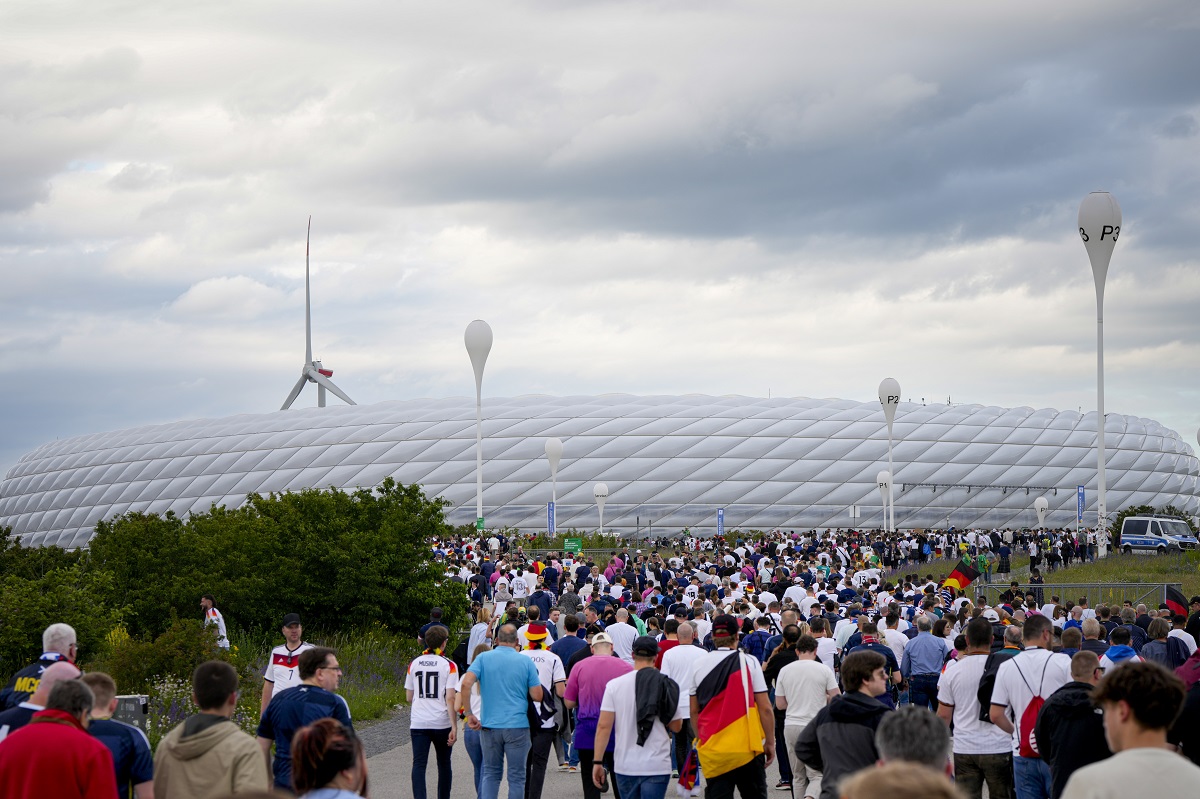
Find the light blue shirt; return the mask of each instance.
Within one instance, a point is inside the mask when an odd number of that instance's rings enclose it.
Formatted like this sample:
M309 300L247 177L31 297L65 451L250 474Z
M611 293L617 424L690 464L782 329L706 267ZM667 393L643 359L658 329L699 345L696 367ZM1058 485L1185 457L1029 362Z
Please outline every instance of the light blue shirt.
M480 654L473 662L469 669L479 682L482 708L481 726L492 729L527 728L529 724L527 714L529 689L540 685L537 669L532 660L520 654L510 646L498 646L497 648Z
M947 651L946 642L942 639L933 636L931 632L921 632L905 646L901 667L901 672L904 678L908 678L915 674L937 674L941 671Z

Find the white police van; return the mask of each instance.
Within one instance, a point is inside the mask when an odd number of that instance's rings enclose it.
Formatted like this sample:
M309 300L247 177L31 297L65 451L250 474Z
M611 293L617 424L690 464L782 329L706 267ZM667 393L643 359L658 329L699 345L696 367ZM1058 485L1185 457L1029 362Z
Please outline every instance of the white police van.
M1176 554L1186 550L1196 549L1198 545L1197 539L1185 521L1172 517L1159 517L1137 516L1123 519L1120 535L1120 548L1124 554Z

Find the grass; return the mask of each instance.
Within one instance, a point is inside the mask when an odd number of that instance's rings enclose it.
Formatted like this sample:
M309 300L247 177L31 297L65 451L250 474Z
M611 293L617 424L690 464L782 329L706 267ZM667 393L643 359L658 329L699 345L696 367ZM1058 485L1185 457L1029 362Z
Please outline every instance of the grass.
M960 557L935 559L919 564L911 563L903 567L885 572L884 579L894 581L901 580L908 575L917 574L922 580L927 576L931 576L940 583L961 561ZM1027 555L1014 553L1010 558L1010 568L1014 572L1029 565L1029 559ZM993 571L993 582L997 579Z
M1042 571L1047 586L1066 583L1090 583L1102 585L1116 583L1181 583L1184 595L1188 597L1200 594L1200 552L1193 551L1178 555L1111 555L1104 559L1067 568L1061 568L1053 572Z

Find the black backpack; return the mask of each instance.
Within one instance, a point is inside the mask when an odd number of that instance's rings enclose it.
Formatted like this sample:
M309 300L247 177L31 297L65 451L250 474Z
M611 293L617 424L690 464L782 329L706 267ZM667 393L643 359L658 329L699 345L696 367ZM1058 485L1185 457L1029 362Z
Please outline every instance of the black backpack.
M977 697L980 707L979 720L991 724L990 713L990 707L997 674L1001 665L1022 650L1003 649L988 655L977 692Z

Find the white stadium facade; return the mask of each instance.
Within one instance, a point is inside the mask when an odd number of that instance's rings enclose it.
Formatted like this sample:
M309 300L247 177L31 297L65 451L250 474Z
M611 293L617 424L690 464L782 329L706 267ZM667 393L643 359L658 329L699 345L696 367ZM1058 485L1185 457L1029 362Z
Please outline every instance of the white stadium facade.
M607 483L606 531L673 536L686 526L703 535L715 532L717 509L723 508L726 529L851 527L851 508L857 506L859 527L881 527L883 514L875 476L887 466L887 431L879 402L790 398L606 395L602 396L489 398L484 401L484 506L487 526L545 531L551 484L544 440L557 436L565 445L557 480L558 530L597 528L593 483ZM132 511L184 514L243 503L248 494L319 488L375 487L388 476L449 500L448 518L457 525L475 521L475 409L473 399L455 398L302 409L142 427L53 441L22 457L0 485L0 520L30 545L85 546L97 521ZM1047 525L1075 525L1077 485L1086 486L1087 524L1095 523L1096 415L1046 409L900 404L894 425L894 486L897 527L1021 527L1035 524L1034 499L1048 499ZM1177 433L1151 420L1109 413L1107 420L1107 506L1111 512L1131 504L1174 505L1194 516L1200 509L1198 459Z

